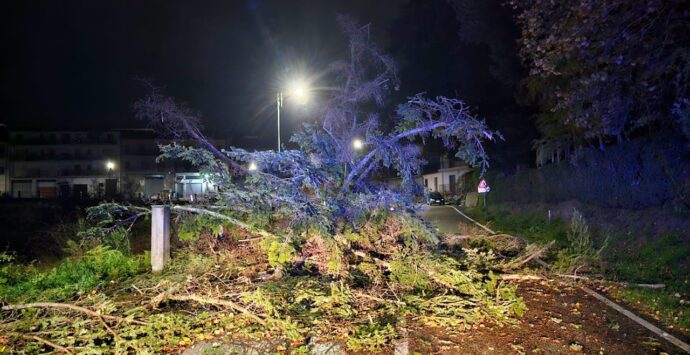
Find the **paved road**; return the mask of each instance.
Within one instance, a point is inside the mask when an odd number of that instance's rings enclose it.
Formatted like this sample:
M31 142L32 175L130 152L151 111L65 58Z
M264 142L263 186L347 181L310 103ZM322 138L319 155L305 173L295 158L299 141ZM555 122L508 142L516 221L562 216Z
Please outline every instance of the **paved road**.
M441 233L450 234L456 234L460 232L459 227L460 223L464 224L469 222L459 214L450 206L425 206L425 209L421 212L421 216L426 220L434 225Z

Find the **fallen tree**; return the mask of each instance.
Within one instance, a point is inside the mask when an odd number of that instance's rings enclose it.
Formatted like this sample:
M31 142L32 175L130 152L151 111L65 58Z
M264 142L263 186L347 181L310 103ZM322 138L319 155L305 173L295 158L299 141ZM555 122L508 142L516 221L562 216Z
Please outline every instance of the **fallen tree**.
M217 148L203 135L199 115L147 83L150 94L135 104L136 115L176 142L162 146L160 159L178 159L191 163L219 188L213 206L174 206L178 248L163 282L152 275L141 276L132 287L107 293L107 298L122 300L109 305L108 312L137 314L147 324L120 322L106 333L90 333L76 342L56 344L67 348L95 342L127 352L155 346L170 346L170 340L155 339L156 331L168 334L183 347L188 345L185 333L205 323L204 312L218 312L217 321L240 335L287 338L301 347L313 334L337 339L347 336L347 346L354 350L378 351L397 337L405 323L397 320L408 316L420 323L465 330L481 322L509 323L526 310L514 287L491 273L485 253L470 249L452 255L439 250L437 232L416 215L414 199L422 190L414 178L422 166L421 147L428 139L436 139L482 173L490 165L483 144L501 137L473 115L461 100L443 97L430 99L418 94L399 106L389 122L380 122L387 94L399 85L394 61L369 41L368 28L346 18L339 19L349 39L350 58L332 65L330 74L337 86L320 108L316 123L306 124L292 139L299 149L249 152L240 148ZM110 203L88 210L96 224L89 235L98 235L129 226L148 212L140 208ZM385 183L386 171L394 171L403 183L397 188ZM363 152L352 147L355 137L365 142ZM180 303L190 315L175 311ZM99 300L87 300L96 307ZM251 163L256 169L245 168Z

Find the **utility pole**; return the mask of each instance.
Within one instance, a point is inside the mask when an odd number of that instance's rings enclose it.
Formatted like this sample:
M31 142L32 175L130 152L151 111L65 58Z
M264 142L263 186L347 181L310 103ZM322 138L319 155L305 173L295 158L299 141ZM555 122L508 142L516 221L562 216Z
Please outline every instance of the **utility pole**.
M277 145L278 143L277 152L280 153L281 151L281 141L280 120L280 110L283 104L283 96L282 92L278 92L276 96L277 118Z

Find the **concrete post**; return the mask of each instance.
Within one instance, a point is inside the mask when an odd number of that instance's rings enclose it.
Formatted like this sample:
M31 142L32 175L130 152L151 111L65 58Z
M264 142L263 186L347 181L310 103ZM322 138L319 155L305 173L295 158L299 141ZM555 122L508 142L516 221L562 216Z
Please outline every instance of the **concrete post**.
M151 231L151 264L153 272L161 272L170 258L170 209L168 206L160 205L154 205L152 208Z

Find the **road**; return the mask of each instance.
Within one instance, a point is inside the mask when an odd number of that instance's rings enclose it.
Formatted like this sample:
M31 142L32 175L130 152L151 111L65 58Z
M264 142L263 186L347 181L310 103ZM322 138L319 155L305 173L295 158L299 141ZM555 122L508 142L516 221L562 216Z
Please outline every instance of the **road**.
M470 223L465 218L458 213L450 206L430 206L426 205L421 213L421 216L436 227L441 233L448 234L456 234L460 233L460 224Z

